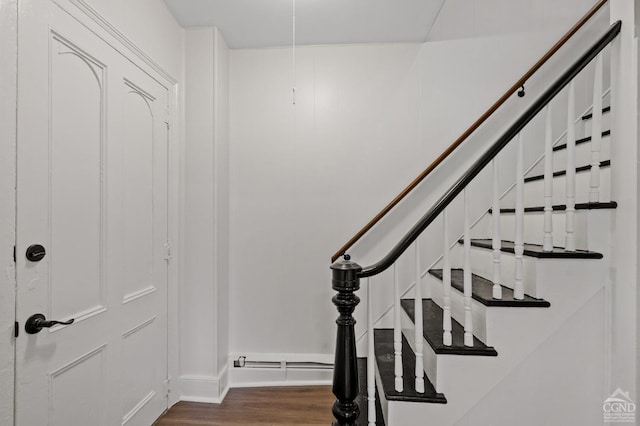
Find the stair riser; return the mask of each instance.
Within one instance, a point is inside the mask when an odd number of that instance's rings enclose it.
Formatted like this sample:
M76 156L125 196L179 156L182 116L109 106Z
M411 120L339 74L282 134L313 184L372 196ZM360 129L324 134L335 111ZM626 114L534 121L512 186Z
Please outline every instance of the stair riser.
M487 332L486 323L487 307L476 300L472 299L472 318L474 334L477 338L486 343ZM454 288L451 288L451 297L452 317L461 324L464 324L465 318L464 295ZM442 281L428 274L427 283L431 292L431 297L436 303L442 307L444 306L444 289Z
M575 164L582 165L591 164L592 160L592 146L591 142L587 142L576 145L576 157ZM567 152L566 148L561 150L554 151L553 159L554 167L554 171L566 170ZM610 150L611 136L604 136L601 140L601 148L599 161L610 160L611 158L611 152ZM545 170L542 168L541 172L536 174L542 174Z
M592 159L592 155L591 151L592 147L591 142L576 145L576 157L575 164L584 165L591 164ZM553 158L553 172L561 171L566 169L566 149L561 149L563 150L554 151ZM611 159L610 152L610 136L605 136L602 141L600 156L600 161L609 160ZM544 174L544 160L541 160L526 176L534 176Z
M585 273L601 261L596 259L542 259L523 256L523 281L525 294L553 302L547 295L547 283L557 282L554 273L566 274L565 268L571 268L572 273L566 276L566 280L580 280L584 274L584 279L590 279L589 273ZM475 247L471 248L471 263L473 272L492 280L493 274L493 254L491 250ZM512 253L503 253L501 255L500 269L501 273L502 285L514 289L516 259ZM571 265L582 265L576 268ZM461 267L457 263L455 267Z
M524 239L527 243L538 244L542 245L544 238L544 212L527 212L524 217ZM588 216L589 212L585 210L579 210L575 212L575 226L576 248L588 250ZM553 242L554 246L563 247L565 244L566 226L566 211L557 211L552 214L553 232ZM511 241L515 241L515 214L502 214L500 218L501 239Z
M596 209L591 210L579 209L575 211L575 232L577 249L590 250L607 255L610 249L610 242L609 231L613 225L613 220L615 216L615 209L611 208ZM534 212L525 212L524 225L524 239L527 243L542 244L544 237L544 212L538 211ZM554 246L565 247L566 226L566 210L556 210L552 212ZM500 217L501 240L514 241L515 237L515 213L502 213ZM472 229L472 238L485 239L492 237L492 223L493 219L491 213L487 213Z
M474 247L471 247L471 261L472 271L476 274L491 280L493 279L493 255L492 250ZM523 267L524 285L525 293L533 297L537 297L536 280L536 263L537 259L525 256L523 259ZM502 285L514 289L515 264L515 255L508 253L501 253L500 272L501 270ZM459 244L452 251L452 267L461 268L463 264L463 246Z
M524 186L524 203L526 207L544 205L544 180L538 180L536 181L526 182ZM575 196L576 196L575 203L584 203L589 202L590 182L591 177L589 171L576 173ZM602 167L600 171L599 202L611 201L610 190L610 167ZM558 176L553 178L553 204L566 204L566 176ZM506 200L500 204L504 207L513 207L515 204L515 194L513 194L510 200Z
M579 137L584 137L591 136L592 132L593 122L592 118L587 120L580 120L576 128L576 133ZM601 129L604 130L610 129L611 127L610 121L611 115L608 111L602 114L602 125Z

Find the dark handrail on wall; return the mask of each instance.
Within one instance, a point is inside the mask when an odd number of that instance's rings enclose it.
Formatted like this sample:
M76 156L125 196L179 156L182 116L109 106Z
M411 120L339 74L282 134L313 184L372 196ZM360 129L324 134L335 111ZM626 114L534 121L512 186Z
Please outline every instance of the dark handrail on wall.
M364 268L357 274L359 278L369 277L381 273L393 264L400 256L437 217L463 190L496 156L559 92L575 78L577 74L593 60L619 33L621 28L621 20L611 25L607 32L595 43L540 96L507 130L435 204L383 259L373 265Z
M457 139L438 157L397 196L388 204L370 221L337 251L331 256L331 261L334 262L350 248L402 200L439 165L481 125L509 98L529 80L568 40L608 2L608 0L600 0L543 56L517 81L484 113Z

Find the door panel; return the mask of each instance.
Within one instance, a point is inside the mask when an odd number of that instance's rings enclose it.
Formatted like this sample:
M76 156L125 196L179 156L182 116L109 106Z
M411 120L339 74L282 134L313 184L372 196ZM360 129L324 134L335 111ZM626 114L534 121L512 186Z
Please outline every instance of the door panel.
M103 105L105 101L103 74L105 68L67 41L52 33L50 43L51 72L50 138L49 215L50 219L49 266L49 283L51 299L50 314L57 319L79 318L90 313L103 309L105 305L103 276L103 219L105 215L102 193L101 171L104 165L103 152L105 117Z
M95 424L96 419L101 419L105 417L105 407L99 402L105 400L105 365L106 361L105 344L51 372L50 377L50 403L48 407L51 425L86 425ZM18 415L18 425L23 423Z
M168 137L166 121L167 90L151 79L137 67L127 64L123 69L119 87L121 97L122 131L121 144L123 153L121 167L123 185L122 194L122 262L123 279L119 303L123 321L122 345L123 367L121 379L123 391L122 425L150 425L167 407L164 381L159 381L158 377L167 378L167 265L165 257L167 237L167 159ZM159 355L159 349L166 351Z
M153 249L154 245L153 234L153 193L148 190L153 187L153 172L154 124L153 109L155 100L131 83L125 81L123 89L125 93L123 108L124 114L123 143L123 169L124 179L127 184L124 188L123 214L124 218L124 240L125 302L141 294L155 290L153 283Z
M167 235L167 89L52 1L22 0L19 25L18 142L17 224L17 316L22 331L16 342L16 422L18 426L150 425L168 407L165 386L167 375L167 264L165 258ZM53 320L76 320L72 325L58 325L30 335L23 330L26 319L38 312ZM48 250L44 260L32 263L23 256L28 245L40 243Z

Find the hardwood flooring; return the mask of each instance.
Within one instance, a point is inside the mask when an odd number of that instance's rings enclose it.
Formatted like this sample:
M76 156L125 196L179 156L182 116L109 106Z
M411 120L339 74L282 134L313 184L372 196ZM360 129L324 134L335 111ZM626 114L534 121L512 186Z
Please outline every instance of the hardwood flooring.
M222 404L210 404L186 402L180 402L175 405L155 423L155 426L188 426L192 425L205 426L215 426L238 425L248 426L255 425L264 426L269 425L312 426L321 425L326 426L331 424L334 419L331 412L331 407L335 398L331 392L331 386L309 386L305 387L234 388L230 390Z

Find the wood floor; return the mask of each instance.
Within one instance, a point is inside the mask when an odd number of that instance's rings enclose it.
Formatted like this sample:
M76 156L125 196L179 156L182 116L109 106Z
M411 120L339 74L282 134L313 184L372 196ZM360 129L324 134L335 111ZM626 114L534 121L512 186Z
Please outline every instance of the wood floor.
M307 387L234 388L230 390L222 404L209 404L186 402L180 402L172 407L167 413L156 422L155 426L165 426L196 425L200 426L251 425L291 425L304 426L330 425L333 420L331 407L335 398L331 392L331 386L311 386Z

